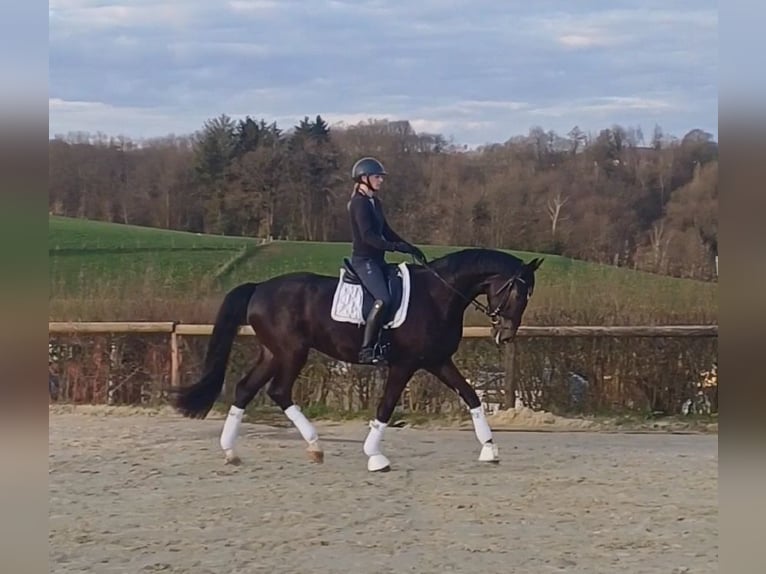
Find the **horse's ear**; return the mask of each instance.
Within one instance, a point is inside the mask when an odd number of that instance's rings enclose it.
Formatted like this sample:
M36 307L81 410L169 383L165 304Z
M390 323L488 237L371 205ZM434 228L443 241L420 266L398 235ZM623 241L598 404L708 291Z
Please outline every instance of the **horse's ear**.
M526 265L532 272L536 271L540 266L544 260L544 258L535 258L528 263Z

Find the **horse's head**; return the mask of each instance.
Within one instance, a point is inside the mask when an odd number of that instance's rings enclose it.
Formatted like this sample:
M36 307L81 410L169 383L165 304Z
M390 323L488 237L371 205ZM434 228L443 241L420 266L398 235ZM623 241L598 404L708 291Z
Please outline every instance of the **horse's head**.
M544 260L536 258L522 265L520 269L510 277L505 277L498 275L490 279L487 291L488 304L493 322L492 333L493 340L498 345L512 341L516 334L521 323L523 314L534 291L535 281L535 272Z

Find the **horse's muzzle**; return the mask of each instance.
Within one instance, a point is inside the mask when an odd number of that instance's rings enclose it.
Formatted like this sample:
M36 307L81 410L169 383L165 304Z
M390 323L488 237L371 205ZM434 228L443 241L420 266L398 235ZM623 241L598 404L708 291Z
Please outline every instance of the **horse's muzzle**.
M515 337L518 328L509 322L504 321L500 324L492 327L492 337L496 345L499 346L511 342Z

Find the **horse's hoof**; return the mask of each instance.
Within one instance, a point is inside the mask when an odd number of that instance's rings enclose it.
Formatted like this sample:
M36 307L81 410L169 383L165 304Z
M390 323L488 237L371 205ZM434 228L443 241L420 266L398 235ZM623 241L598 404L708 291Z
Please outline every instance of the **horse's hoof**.
M310 461L316 463L320 464L324 462L324 452L320 450L312 450L308 449L307 454Z
M390 462L385 456L380 454L369 456L368 463L368 471L373 472L390 472Z
M498 464L499 462L499 454L498 449L496 444L492 443L488 443L483 446L481 452L478 459L481 462L488 462Z
M227 451L225 454L225 464L230 465L239 466L242 462L239 456L238 456L232 451Z

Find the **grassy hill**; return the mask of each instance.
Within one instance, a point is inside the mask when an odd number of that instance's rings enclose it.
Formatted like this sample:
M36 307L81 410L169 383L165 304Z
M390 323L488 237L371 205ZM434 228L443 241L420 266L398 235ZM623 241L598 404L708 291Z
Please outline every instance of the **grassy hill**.
M159 320L210 321L224 291L237 283L264 279L280 273L298 270L309 270L336 276L343 257L349 254L350 246L345 243L292 242L280 241L262 245L255 239L206 235L57 217L50 217L49 224L50 315L52 319L129 320ZM545 262L538 272L538 288L526 316L527 323L550 324L666 323L711 322L717 318L717 285L656 275L544 254ZM421 246L430 259L461 248L456 246ZM540 254L510 251L527 260ZM404 261L406 256L391 253L389 261ZM484 322L469 313L468 322Z
M136 284L175 285L183 289L208 276L243 249L256 244L254 240L205 235L56 217L50 217L48 234L50 286L53 295L77 293L94 285L135 288Z

